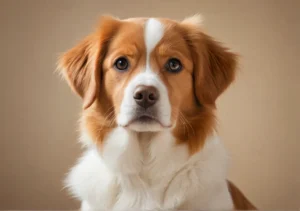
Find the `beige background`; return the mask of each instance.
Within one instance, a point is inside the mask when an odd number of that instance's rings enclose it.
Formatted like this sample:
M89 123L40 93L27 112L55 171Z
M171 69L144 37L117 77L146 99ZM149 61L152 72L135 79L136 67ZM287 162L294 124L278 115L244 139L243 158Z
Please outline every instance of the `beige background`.
M210 33L224 42L242 55L240 73L236 82L218 101L219 132L232 156L232 163L230 171L230 177L258 207L265 209L293 209L300 208L300 167L299 163L300 145L299 111L300 105L300 59L299 55L300 23L300 1L261 1L247 0L225 1L221 0L189 1L144 1L132 0L128 1L36 0L4 1L0 0L0 52L1 72L0 83L1 89L0 156L0 209L74 209L78 204L69 198L62 188L62 181L68 169L79 155L81 147L77 143L76 123L80 109L80 100L72 94L66 84L53 74L58 53L65 50L73 45L91 30L99 14L110 13L120 17L141 16L162 16L179 19L197 12L204 14L206 28Z

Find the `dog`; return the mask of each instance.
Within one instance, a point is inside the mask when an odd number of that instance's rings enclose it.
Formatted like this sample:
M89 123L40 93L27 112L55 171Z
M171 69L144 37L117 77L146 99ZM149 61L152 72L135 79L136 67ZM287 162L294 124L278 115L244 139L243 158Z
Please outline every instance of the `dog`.
M236 73L238 56L204 32L200 14L179 21L163 18L131 18L122 20L111 16L102 16L95 30L76 46L62 55L58 64L60 72L74 92L82 98L83 106L80 124L81 132L80 140L85 148L84 154L70 171L66 179L66 185L72 195L81 200L81 211L108 210L127 210L131 209L146 210L211 210L256 209L234 184L227 180L228 155L216 133L216 100L234 80Z

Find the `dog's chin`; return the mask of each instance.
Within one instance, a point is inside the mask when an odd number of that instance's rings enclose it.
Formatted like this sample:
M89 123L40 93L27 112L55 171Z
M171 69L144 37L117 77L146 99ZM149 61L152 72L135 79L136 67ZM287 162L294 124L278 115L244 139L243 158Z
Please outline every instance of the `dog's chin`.
M160 121L146 116L142 116L142 117L135 119L131 121L127 124L122 127L124 127L130 130L138 132L157 132L169 129L172 127L167 125L166 126L161 123Z
M153 123L136 122L134 122L125 127L127 128L134 131L139 132L158 132L166 129L163 127L158 123L153 122Z

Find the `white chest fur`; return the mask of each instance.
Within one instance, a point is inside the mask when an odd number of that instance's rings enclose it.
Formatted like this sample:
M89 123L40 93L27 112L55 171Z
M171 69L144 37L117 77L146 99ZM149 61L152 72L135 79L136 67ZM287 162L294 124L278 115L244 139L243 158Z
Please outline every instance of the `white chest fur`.
M212 137L207 140L203 149L198 153L190 157L187 148L184 144L180 145L176 145L171 133L167 131L156 134L139 134L120 128L116 128L108 135L101 153L92 145L89 146L83 156L71 171L68 176L66 182L74 196L78 198L82 201L82 210L120 210L137 209L141 210L176 209L194 209L225 210L232 209L233 205L227 187L226 180L227 158L226 151L220 142L217 137ZM83 136L86 140L89 136Z

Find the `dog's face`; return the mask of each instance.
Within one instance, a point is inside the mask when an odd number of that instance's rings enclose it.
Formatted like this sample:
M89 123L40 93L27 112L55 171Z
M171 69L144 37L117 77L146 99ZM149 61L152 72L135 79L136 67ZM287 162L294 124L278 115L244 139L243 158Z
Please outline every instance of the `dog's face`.
M99 127L108 129L119 126L138 132L153 132L165 130L170 130L179 141L190 138L185 136L185 129L191 127L195 134L195 130L208 133L213 129L213 111L216 99L228 86L234 78L236 62L234 54L229 52L201 30L199 17L195 16L179 22L166 19L146 18L137 18L122 20L115 19L111 17L103 17L100 22L98 30L90 35L83 41L64 55L60 62L64 74L73 90L83 98L86 123L92 134L99 131Z
M193 93L192 79L193 67L191 54L185 41L178 30L165 27L164 23L155 19L150 19L143 21L128 21L124 22L110 44L103 65L104 82L111 97L112 103L116 113L116 121L118 125L137 131L157 131L167 129L175 126L179 109L187 109L193 105L194 99L187 97ZM184 101L186 106L182 106Z

